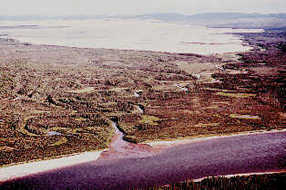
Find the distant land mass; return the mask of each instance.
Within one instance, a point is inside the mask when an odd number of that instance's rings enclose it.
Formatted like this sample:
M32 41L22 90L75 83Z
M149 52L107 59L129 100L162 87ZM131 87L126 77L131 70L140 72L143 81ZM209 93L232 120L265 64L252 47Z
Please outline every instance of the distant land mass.
M272 14L250 13L245 13L225 12L221 13L204 13L189 15L182 14L176 13L157 13L137 15L102 15L84 15L62 16L33 16L29 15L23 16L0 16L0 21L6 20L17 21L33 20L62 19L72 20L73 19L112 19L116 18L125 19L151 19L158 20L166 22L178 22L182 23L191 24L202 25L210 27L216 27L239 28L258 28L271 29L276 28L278 29L286 27L286 13Z
M205 13L190 15L186 15L174 13L157 13L153 14L138 15L133 18L146 19L155 19L170 22L179 22L196 24L203 25L210 27L219 27L242 28L282 28L286 27L286 13L276 14L244 13Z

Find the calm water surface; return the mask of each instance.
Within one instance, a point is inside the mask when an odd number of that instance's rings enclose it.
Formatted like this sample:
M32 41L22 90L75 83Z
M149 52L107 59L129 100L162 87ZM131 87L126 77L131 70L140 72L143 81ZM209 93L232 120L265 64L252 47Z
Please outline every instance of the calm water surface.
M208 54L243 51L247 51L251 47L243 46L240 37L228 33L235 32L261 32L264 30L244 30L221 28L209 28L202 26L197 26L185 24L168 23L151 20L119 19L94 19L90 20L60 20L9 22L1 21L0 26L0 35L6 34L8 38L14 38L24 42L30 42L38 44L46 44L90 48L134 49L137 50L148 50L168 52L191 53Z

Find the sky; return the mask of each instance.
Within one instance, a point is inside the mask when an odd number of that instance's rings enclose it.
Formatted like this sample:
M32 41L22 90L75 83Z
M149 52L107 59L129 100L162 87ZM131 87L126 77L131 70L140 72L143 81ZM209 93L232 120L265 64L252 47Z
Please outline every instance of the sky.
M246 12L251 13L255 12L260 13L286 13L286 0L0 0L0 15L14 16L23 15L47 15L51 16L72 15L134 15L138 14L166 12L188 14L193 14L207 12Z

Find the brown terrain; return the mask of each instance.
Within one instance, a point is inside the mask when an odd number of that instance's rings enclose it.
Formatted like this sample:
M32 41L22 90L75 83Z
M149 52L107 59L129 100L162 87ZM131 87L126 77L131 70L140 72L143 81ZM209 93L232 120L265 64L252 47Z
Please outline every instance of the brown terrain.
M110 142L115 132L112 126L112 121L118 122L118 127L124 134L124 139L131 142L139 143L157 140L166 140L179 138L231 134L240 132L277 129L284 129L286 125L285 101L286 57L286 36L284 32L273 31L260 34L242 34L246 43L254 47L253 51L236 54L227 54L212 56L204 56L192 54L174 54L162 52L75 48L47 45L34 45L26 43L21 43L14 40L0 39L0 166L38 159L46 159L85 151L98 150L109 147Z

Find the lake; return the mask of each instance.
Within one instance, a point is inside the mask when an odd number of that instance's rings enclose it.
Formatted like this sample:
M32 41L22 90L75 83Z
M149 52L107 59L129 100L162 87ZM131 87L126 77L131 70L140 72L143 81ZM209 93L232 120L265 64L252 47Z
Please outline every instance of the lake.
M169 23L153 20L123 19L87 19L85 20L55 20L33 21L1 21L0 26L0 34L2 38L13 38L24 42L28 42L38 44L45 44L89 48L127 49L160 51L165 52L188 53L194 53L207 55L219 53L249 51L252 48L242 45L242 41L239 36L230 33L251 32L263 32L263 29L250 29L244 30L240 29L220 28L208 28L204 26L200 26L188 24L173 23Z

